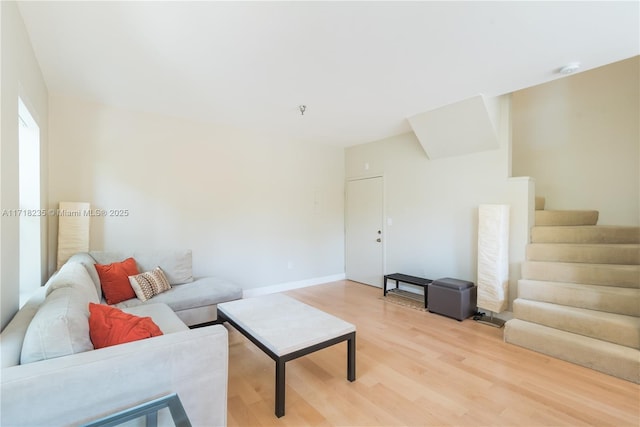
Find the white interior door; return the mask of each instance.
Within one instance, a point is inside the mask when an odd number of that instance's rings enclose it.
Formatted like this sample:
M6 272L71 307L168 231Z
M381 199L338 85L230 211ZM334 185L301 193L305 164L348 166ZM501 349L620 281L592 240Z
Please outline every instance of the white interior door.
M383 279L383 184L383 177L360 179L347 182L346 201L346 279L375 286L382 287Z

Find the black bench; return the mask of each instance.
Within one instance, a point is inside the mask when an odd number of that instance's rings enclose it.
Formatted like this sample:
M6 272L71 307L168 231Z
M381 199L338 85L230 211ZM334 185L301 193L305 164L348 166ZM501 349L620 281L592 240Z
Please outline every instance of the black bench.
M405 283L410 285L419 286L424 289L424 304L425 310L427 307L428 285L432 283L432 280L424 278L397 273L393 274L385 275L384 278L384 295L385 297L390 290L387 289L387 280L393 280L396 282L395 289L398 289L400 283Z

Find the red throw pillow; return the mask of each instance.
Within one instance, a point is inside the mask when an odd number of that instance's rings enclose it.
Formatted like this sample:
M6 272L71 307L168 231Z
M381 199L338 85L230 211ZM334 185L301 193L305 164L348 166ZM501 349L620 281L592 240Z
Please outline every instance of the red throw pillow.
M150 317L140 317L126 313L117 308L99 304L89 303L89 325L90 337L95 349L101 348L148 338L155 336L163 335L163 333Z
M107 265L95 264L96 270L100 279L101 286L106 300L108 304L115 304L132 298L136 298L136 294L130 284L128 277L139 274L135 260L131 257L121 262L112 263Z

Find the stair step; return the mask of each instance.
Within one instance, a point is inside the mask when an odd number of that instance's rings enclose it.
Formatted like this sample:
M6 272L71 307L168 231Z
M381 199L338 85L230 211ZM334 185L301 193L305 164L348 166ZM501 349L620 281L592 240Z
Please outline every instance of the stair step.
M546 262L541 261L524 261L522 265L521 275L523 279L577 283L628 288L640 288L640 266L634 265L596 264L572 263Z
M505 324L504 337L505 342L513 344L557 358L589 368L636 383L640 383L640 351L635 349L556 329L518 319L511 319Z
M543 281L520 279L518 283L518 297L523 299L558 304L632 316L640 316L640 289L570 283Z
M640 264L640 245L636 244L584 244L562 243L533 243L526 246L526 259L533 261L545 261L579 263L612 264L633 265Z
M640 349L640 318L637 317L554 304L517 298L513 303L513 313L515 318L570 332L629 347Z
M544 197L540 197L536 196L535 199L535 210L544 210L546 201Z
M597 224L598 216L599 215L598 211L588 210L537 210L535 213L535 226L574 226L593 225Z
M592 226L534 226L531 230L531 243L592 243L625 244L640 244L640 227L622 226L590 225Z

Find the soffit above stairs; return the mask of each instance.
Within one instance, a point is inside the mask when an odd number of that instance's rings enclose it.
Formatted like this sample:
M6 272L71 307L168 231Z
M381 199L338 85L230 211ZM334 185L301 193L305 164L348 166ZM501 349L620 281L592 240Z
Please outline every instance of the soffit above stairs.
M487 99L481 94L467 99L409 117L408 120L417 138L430 159L437 159L474 153L482 151L498 149L499 143L496 132L496 119L498 115L498 104L497 99Z

